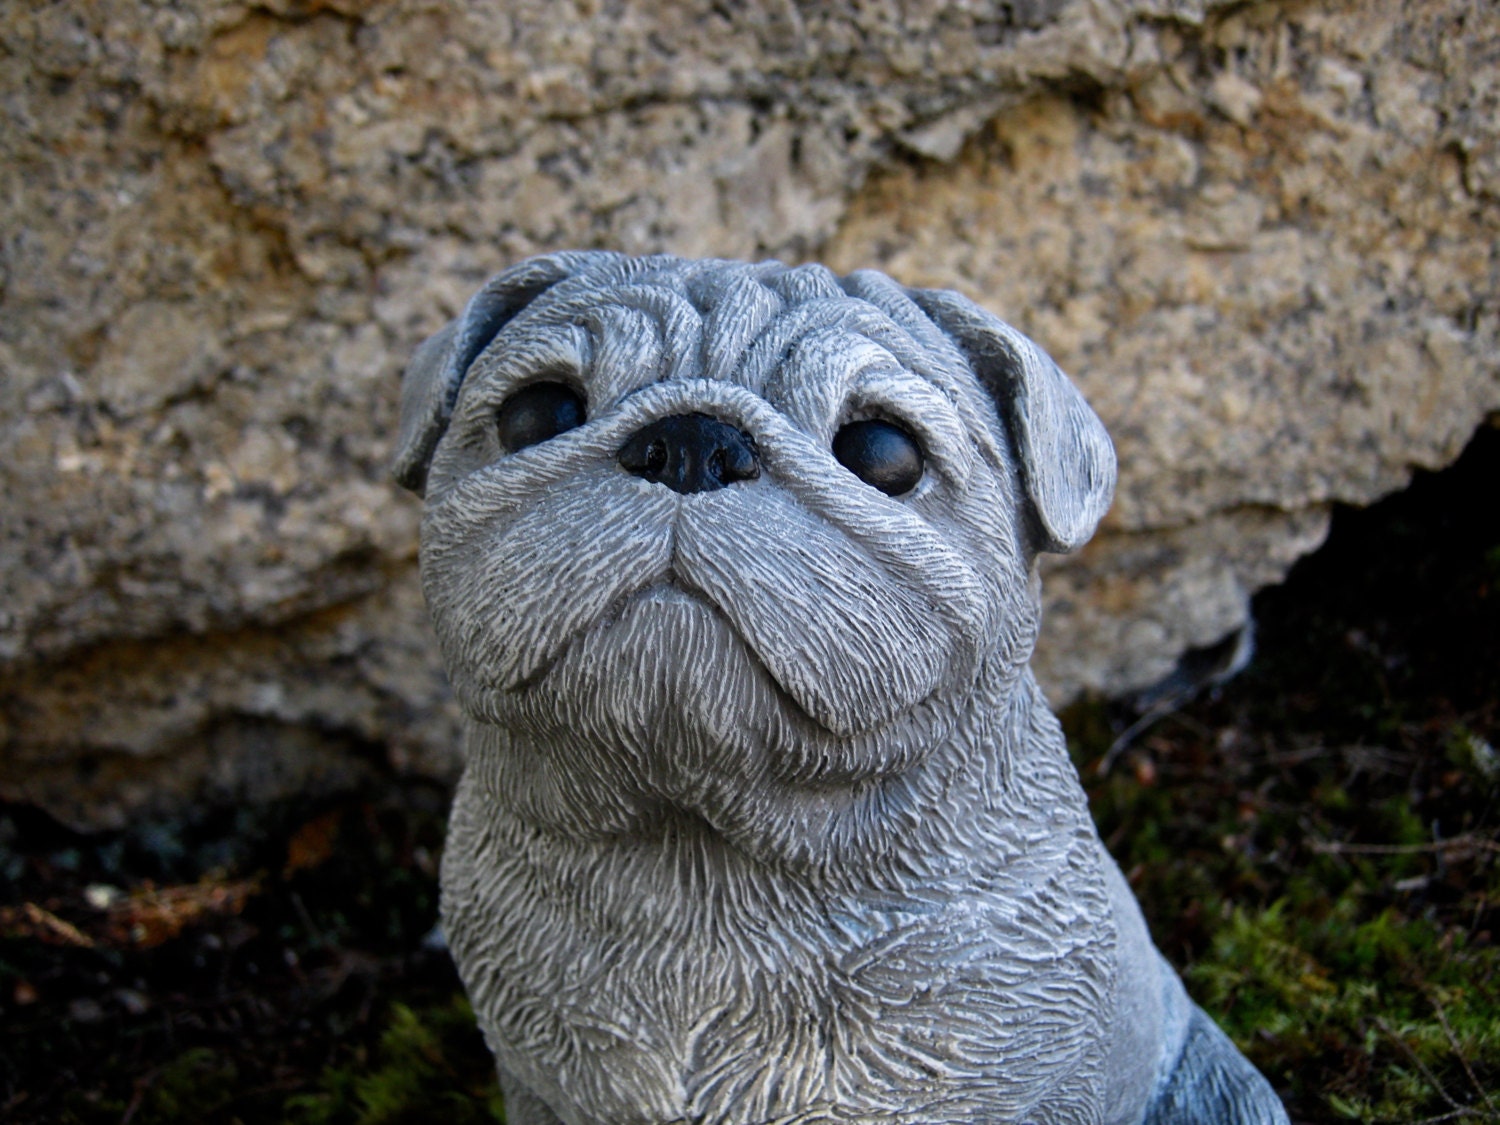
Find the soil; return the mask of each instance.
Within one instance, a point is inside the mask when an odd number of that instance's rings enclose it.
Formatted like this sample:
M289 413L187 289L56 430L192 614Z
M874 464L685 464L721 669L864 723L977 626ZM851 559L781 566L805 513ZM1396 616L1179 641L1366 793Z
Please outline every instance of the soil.
M1257 653L1241 675L1141 718L1126 705L1084 700L1063 716L1101 830L1141 898L1159 946L1183 971L1190 989L1275 1083L1296 1122L1500 1121L1500 590L1500 429L1483 429L1457 464L1366 510L1338 512L1327 545L1255 601ZM60 1123L501 1121L490 1061L436 931L436 871L446 798L439 790L395 781L380 791L256 810L216 810L107 835L77 836L30 807L0 806L0 1120Z

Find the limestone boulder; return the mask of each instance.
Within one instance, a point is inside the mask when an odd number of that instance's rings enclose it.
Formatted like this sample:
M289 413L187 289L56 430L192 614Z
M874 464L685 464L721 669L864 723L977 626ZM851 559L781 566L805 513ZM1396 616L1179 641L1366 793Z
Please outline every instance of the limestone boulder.
M876 266L911 284L959 287L1034 336L1081 382L1118 441L1121 491L1101 536L1079 556L1049 564L1047 633L1038 663L1054 696L1132 690L1162 677L1185 649L1214 642L1244 624L1249 595L1319 543L1331 502L1363 503L1450 459L1500 398L1500 14L1485 3L1050 0L798 5L791 0L466 4L453 0L197 0L173 5L4 3L0 47L0 797L38 802L76 825L104 825L197 800L251 802L408 771L451 779L462 751L415 581L417 506L385 477L403 360L487 275L528 254L568 246L826 261L842 269Z

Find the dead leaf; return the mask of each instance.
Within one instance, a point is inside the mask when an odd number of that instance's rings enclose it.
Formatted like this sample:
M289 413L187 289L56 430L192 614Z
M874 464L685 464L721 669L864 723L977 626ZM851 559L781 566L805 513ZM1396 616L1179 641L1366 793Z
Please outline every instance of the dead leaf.
M314 868L326 861L332 854L343 814L341 809L335 809L303 824L288 841L287 858L283 871L284 878L299 870Z
M255 880L228 881L209 876L195 884L158 888L149 882L131 891L128 897L112 906L108 913L108 932L114 941L150 949L180 934L184 929L208 916L220 916L241 913L246 902L259 888Z

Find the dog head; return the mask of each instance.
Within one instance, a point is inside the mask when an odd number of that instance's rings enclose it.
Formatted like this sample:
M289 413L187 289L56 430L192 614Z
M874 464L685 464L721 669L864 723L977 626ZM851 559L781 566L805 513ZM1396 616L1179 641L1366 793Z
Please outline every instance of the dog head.
M1032 563L1037 551L1068 551L1087 539L1110 502L1116 466L1108 435L1072 384L1030 340L954 292L905 289L873 270L840 278L823 268L574 252L529 259L488 282L459 318L420 348L404 376L396 478L427 498L422 547L423 587L457 697L473 718L562 746L576 758L565 787L590 776L700 804L704 774L827 781L880 775L910 766L952 724L982 675L1014 678L1029 657L1039 615Z

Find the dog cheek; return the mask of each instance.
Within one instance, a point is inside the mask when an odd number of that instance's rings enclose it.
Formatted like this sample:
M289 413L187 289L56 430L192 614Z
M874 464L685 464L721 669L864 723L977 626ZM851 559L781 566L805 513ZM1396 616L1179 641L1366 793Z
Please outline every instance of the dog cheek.
M980 607L974 627L979 635L989 639L990 648L1014 653L1013 635L1035 632L1040 602L1028 594L1036 556L1027 552L1018 518L1020 504L1014 493L990 469L975 472L961 495L933 495L918 502L914 508L967 565L983 592L973 603ZM1029 656L1029 648L1014 659L1024 662Z
M618 602L665 576L670 562L670 527L674 504L666 490L643 488L610 472L580 478L518 507L509 496L493 505L453 505L430 513L423 530L423 588L452 680L488 691L512 691L548 667L576 636L607 615Z
M784 691L818 724L839 736L853 735L882 725L936 691L948 676L955 640L923 594L895 578L849 539L804 513L790 535L777 519L683 520L679 529L677 565L684 579L696 586L724 613Z

